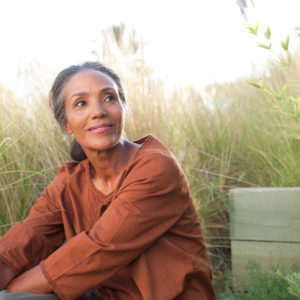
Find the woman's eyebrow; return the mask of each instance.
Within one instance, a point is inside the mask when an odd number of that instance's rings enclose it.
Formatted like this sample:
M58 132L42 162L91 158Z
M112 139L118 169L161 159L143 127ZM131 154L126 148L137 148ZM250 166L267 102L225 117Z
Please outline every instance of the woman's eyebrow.
M118 93L116 89L113 87L105 87L107 88L103 88L100 92L100 94L104 94L108 92L109 91L113 92L117 94Z
M109 91L111 91L117 94L118 93L116 89L113 87L108 87L104 88L100 90L100 94L104 94L108 92ZM71 99L75 97L81 96L85 96L89 93L87 92L79 92L75 93L68 98Z
M78 96L86 96L87 94L87 92L77 92L79 93L75 93L68 98L71 99Z

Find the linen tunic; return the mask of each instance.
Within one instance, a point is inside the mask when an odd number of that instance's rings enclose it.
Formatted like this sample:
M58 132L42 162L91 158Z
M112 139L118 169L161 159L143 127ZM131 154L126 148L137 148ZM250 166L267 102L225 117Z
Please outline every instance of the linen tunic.
M141 145L133 160L123 172L115 190L108 195L104 195L94 187L90 175L90 167L88 159L78 163L72 162L64 164L53 181L44 191L34 205L25 221L14 225L0 240L0 260L18 275L40 263L43 272L56 294L63 300L75 299L89 290L94 289L102 299L166 300L171 299L215 299L211 281L211 271L207 262L206 251L200 226L187 181L176 159L160 141L151 135L135 142Z

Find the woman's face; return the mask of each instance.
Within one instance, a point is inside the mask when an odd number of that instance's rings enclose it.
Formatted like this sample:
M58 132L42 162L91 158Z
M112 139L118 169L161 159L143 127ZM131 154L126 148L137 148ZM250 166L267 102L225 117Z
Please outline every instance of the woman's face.
M92 69L88 69L79 72L72 76L66 83L64 87L64 92L66 115L66 120L65 129L68 134L74 134L77 141L81 146L85 152L106 150L118 144L122 135L124 123L124 107L118 95L118 88L112 79L103 73Z

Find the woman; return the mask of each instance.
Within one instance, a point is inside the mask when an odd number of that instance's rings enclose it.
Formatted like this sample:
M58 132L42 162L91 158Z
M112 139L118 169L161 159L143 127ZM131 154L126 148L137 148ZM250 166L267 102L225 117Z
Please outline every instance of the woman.
M215 299L201 230L186 179L175 158L163 144L152 135L131 143L122 137L125 117L125 98L119 77L103 65L88 62L81 65L72 66L64 70L57 76L50 93L50 102L56 119L66 133L75 137L71 147L72 158L76 161L64 164L53 181L44 191L31 210L26 220L13 226L0 241L0 291L0 299L55 299L59 298L65 300L86 297L101 299ZM83 295L92 290L98 295Z

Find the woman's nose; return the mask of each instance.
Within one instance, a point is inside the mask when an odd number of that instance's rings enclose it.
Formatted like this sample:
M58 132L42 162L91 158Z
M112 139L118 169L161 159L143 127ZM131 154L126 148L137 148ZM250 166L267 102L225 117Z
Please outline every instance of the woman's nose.
M103 105L103 104L98 101L93 104L95 105L92 105L91 110L92 110L91 112L92 118L101 118L107 115L107 113Z

